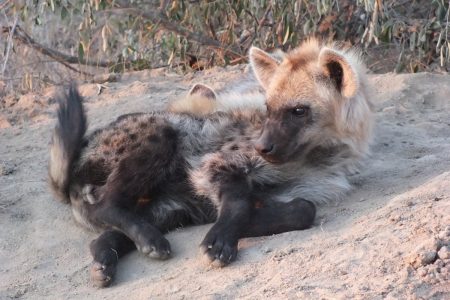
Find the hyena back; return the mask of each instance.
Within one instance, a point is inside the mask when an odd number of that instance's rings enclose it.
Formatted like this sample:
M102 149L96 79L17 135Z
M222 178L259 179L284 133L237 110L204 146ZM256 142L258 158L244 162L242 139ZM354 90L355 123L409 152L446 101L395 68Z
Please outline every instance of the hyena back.
M253 77L238 83L229 85L233 88L228 88L217 93L213 89L206 85L201 83L198 83L193 86L186 96L169 103L167 110L174 113L186 113L200 117L204 117L216 112L228 112L236 110L252 110L250 109L265 111L265 96L260 86Z
M255 74L267 94L267 110L263 107L242 107L230 111L211 113L204 117L183 113L159 112L125 115L105 128L85 136L86 120L80 98L74 87L61 99L57 125L53 135L49 171L51 186L61 199L70 201L74 214L79 222L103 233L90 244L94 262L91 269L91 278L97 286L110 285L119 258L135 248L151 257L165 259L170 255L170 245L162 234L174 228L191 224L215 223L199 246L209 262L217 266L223 266L236 259L238 239L244 237L265 235L307 228L312 224L315 214L315 204L341 198L349 187L345 174L366 154L370 128L370 109L365 94L363 73L351 54L309 42L285 56L281 63L261 50L252 48L250 57Z
M202 83L195 84L190 90L187 95L169 103L167 110L176 113L187 113L196 116L203 117L216 112L226 112L238 110L247 110L251 109L265 111L265 94L261 86L257 81L254 73L248 73L249 68L247 66L244 71L245 75L237 80L231 83L224 89L217 92L208 86ZM276 61L281 62L286 55L283 51L277 50L269 55Z

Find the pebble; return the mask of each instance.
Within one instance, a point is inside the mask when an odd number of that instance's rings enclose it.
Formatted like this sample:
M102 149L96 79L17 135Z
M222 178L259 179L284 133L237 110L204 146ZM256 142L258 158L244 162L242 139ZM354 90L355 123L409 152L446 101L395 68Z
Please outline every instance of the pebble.
M265 253L269 253L273 251L274 250L269 247L265 247L261 250Z
M450 250L448 246L443 246L439 251L437 254L438 254L439 258L443 259L441 260L448 259L450 258Z
M449 237L450 237L450 231L441 231L440 233L439 231L438 237L443 240Z
M430 264L434 262L436 257L436 251L424 251L415 255L410 258L409 263L416 269L422 266L424 266Z
M13 174L15 171L15 167L9 164L0 162L0 176L5 176Z
M421 268L418 269L418 274L423 277L427 275L428 273L427 269L421 267Z
M441 259L437 259L434 264L439 268L443 268L445 265L444 261Z

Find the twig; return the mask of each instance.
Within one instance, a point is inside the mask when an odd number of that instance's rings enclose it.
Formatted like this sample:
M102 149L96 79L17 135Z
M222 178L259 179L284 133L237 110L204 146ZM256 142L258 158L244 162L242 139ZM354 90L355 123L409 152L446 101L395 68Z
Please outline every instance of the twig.
M79 70L71 66L69 65L71 64L64 62L66 61L56 59L56 61L63 65L69 69L77 73L87 76L93 77L95 75L81 70Z
M20 65L15 65L15 67L12 67L8 69L11 71L16 71L16 70L31 66L40 64L51 63L55 63L55 60L53 59L49 60L41 60L34 62L32 62Z
M9 3L10 5L10 0L7 0L1 4L0 5L0 10L4 9Z
M263 15L259 21L258 20L258 25L257 32L260 32L265 23L269 13L272 8L272 2L270 2L270 3L267 7Z
M19 16L16 16L12 27L11 28L8 38L8 40L5 58L4 63L2 68L2 72L1 73L3 77L5 72L7 64L12 46L14 32L16 28L18 22Z
M375 43L378 44L378 39L375 37L374 32L378 22L378 13L379 9L382 9L379 6L379 0L375 0L374 3L374 9L372 15L371 22L369 26L369 30L368 34L369 34L368 38L366 42L366 47L368 47L372 41L374 39L375 39Z
M57 62L63 65L69 69L75 72L83 75L91 77L95 75L75 68L70 65L72 63L80 63L77 57L70 56L55 50L46 47L38 43L33 39L25 32L18 26L15 28L7 27L3 27L3 32L9 32L11 36L41 53L52 58Z
M18 25L15 31L13 37L36 50L41 53L54 59L59 62L69 64L79 64L92 66L103 67L109 67L114 65L116 63L102 61L96 62L92 62L81 59L77 57L68 55L64 53L49 48L37 42L32 38ZM11 32L12 28L10 27L3 27L2 30L4 32Z

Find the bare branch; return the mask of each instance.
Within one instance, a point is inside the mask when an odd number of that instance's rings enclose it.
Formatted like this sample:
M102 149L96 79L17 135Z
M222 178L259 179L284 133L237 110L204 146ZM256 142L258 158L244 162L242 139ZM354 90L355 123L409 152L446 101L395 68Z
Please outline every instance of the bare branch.
M53 49L51 49L37 42L32 38L18 25L14 32L13 37L18 40L34 49L39 52L54 59L59 62L64 62L68 64L77 64L93 66L100 67L109 67L114 65L117 63L103 61L95 62L87 61L74 56L71 56ZM3 27L2 30L5 34L7 32L12 33L12 28L10 27Z
M10 0L6 0L6 1L0 4L0 10L2 10L9 5L10 5L11 0L10 2Z
M2 75L3 76L4 76L6 69L7 64L12 46L14 32L16 28L18 22L19 16L16 16L12 27L11 28L8 38L6 53L4 62L1 73Z
M24 31L22 30L20 26L17 26L14 31L12 27L3 27L2 32L9 32L11 36L41 53L52 58L56 61L60 63L69 69L77 73L88 76L93 76L93 74L79 70L69 65L72 64L83 64L77 57L70 56L55 50L46 47L38 43L33 39ZM98 64L90 64L93 65L100 65Z

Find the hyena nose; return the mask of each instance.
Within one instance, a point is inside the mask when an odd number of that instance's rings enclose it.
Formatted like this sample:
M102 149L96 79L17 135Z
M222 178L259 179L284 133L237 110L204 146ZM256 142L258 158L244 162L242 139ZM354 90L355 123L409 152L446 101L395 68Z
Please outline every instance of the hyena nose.
M275 149L274 144L268 144L260 143L256 143L254 146L257 152L263 155L266 155L271 153Z

